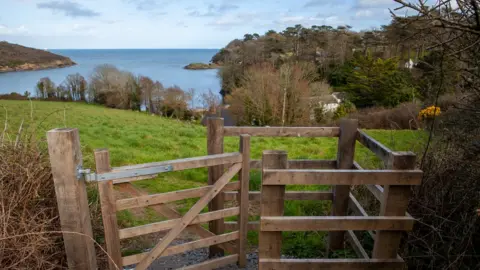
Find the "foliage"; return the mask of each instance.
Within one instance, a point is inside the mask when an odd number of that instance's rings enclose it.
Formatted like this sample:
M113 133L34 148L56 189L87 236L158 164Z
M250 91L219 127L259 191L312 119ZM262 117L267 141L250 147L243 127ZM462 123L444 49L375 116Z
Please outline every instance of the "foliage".
M278 69L271 65L267 64L253 66L246 71L242 84L243 86L235 89L231 96L227 96L227 101L231 106L231 111L236 116L238 124L245 125L256 125L260 126L269 125L308 125L310 121L310 102L308 98L311 94L311 85L315 78L315 68L311 65L304 63L298 64L284 64Z
M433 105L431 106L426 108L422 110L418 113L418 118L419 120L430 119L440 115L441 111L440 107L437 107Z
M333 119L336 120L343 118L352 113L356 111L355 105L351 102L347 100L343 102L342 102L336 110L333 115Z
M374 58L370 53L365 56L357 54L352 63L353 68L347 76L346 80L347 84L340 89L348 93L349 100L355 104L359 108L376 106L393 107L403 102L409 101L413 99L416 90L410 81L409 73L402 71L397 68L399 64L397 59L393 58L388 59Z

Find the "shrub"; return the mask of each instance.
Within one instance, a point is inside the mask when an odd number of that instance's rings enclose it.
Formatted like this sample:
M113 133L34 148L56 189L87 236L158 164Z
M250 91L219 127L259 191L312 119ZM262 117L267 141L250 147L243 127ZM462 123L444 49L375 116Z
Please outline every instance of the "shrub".
M348 118L358 119L359 125L360 128L371 129L418 129L422 125L418 122L417 117L419 110L419 105L412 103L405 103L391 109L380 107L367 108L361 109L349 115Z
M50 171L50 166L46 149L34 142L24 140L17 142L7 140L3 135L0 139L0 202L1 206L0 237L0 249L3 253L0 257L0 264L2 269L53 269L66 268L66 261L62 239L62 235L57 233L47 233L53 231L61 231L60 227L53 183Z
M336 120L347 116L347 115L356 111L355 105L349 101L345 101L343 102L342 102L334 113L333 115L333 119Z

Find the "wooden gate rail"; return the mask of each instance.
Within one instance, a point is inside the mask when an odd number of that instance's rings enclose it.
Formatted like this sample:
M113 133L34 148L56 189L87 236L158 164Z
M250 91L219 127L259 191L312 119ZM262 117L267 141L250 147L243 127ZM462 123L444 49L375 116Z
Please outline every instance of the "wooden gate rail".
M242 235L241 230L217 235L211 232L201 234L202 239L184 244L169 247L170 243L185 229L196 228L200 224L233 216L239 216L239 220L248 221L248 200L244 200L238 207L216 210L200 214L209 201L221 192L226 190L233 191L240 190L240 194L244 193L248 198L248 180L241 172L246 162L247 170L250 163L248 152L244 154L246 146L249 150L249 136L241 136L241 143L244 147L239 153L231 153L192 158L163 162L158 162L131 166L127 166L110 169L108 150L99 150L94 153L97 166L97 173L94 178L98 180L107 249L113 260L110 264L110 269L117 269L124 266L138 263L135 269L145 269L157 258L215 245L238 253L225 259L202 263L201 267L216 266L220 263L232 262L233 257L237 259L239 264L246 264L246 254L238 246L244 247L246 242L246 231ZM174 171L213 166L226 165L231 166L214 184L204 187L150 195L144 195L127 199L115 200L113 193L113 186L115 182L121 185L126 185L125 180L134 181L139 178L155 174L161 173L164 167L169 169L164 171ZM163 205L166 203L191 198L200 198L192 208L183 216L165 221L118 230L116 211L141 207ZM168 231L165 237L150 252L122 257L120 251L120 240L161 231ZM239 172L241 181L229 183L230 179ZM240 242L236 249L231 249L229 244L232 240ZM176 211L172 210L175 216L177 216ZM135 174L134 178L129 176ZM128 178L123 178L126 174ZM120 176L120 180L115 178Z
M279 160L286 160L286 152L276 152L275 156L271 151L265 151L263 157L264 166L262 172L261 207L259 242L259 269L316 269L320 268L341 269L403 269L405 263L397 254L400 242L401 233L413 229L414 219L408 215L404 215L410 193L410 185L421 185L422 172L418 170L413 170L412 162L414 158L408 153L391 152L392 160L387 160L393 170L309 170L285 169L287 161L279 162ZM380 185L385 186L382 196L382 208L379 216L369 216L352 194L348 192L348 200L350 207L358 216L339 215L318 217L304 216L283 216L283 206L286 195L285 189L286 185ZM286 260L281 258L282 231L313 231L346 232L345 236L361 259L346 259ZM371 231L376 231L374 248L371 260L353 231Z

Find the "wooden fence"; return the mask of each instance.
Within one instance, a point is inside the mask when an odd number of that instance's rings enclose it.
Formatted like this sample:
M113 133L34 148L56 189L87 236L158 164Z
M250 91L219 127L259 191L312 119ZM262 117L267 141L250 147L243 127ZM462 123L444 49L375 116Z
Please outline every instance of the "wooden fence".
M98 182L107 250L111 257L109 269L119 269L126 265L137 264L135 269L146 269L156 258L180 253L199 248L210 247L210 255L216 258L183 269L210 269L237 262L241 268L246 265L247 230L259 231L260 269L311 269L321 267L345 269L363 269L374 267L393 269L403 267L403 261L397 254L402 232L413 227L413 219L405 212L410 194L410 186L420 184L422 172L414 169L415 155L409 152L393 152L358 129L356 121L343 119L339 127L224 127L222 118L209 118L207 124L207 146L208 156L111 168L108 150L95 150L96 174L83 170L78 131L74 129L58 129L47 132L49 150L60 215L62 230L79 233L64 235L69 267L73 269L97 269L93 242L84 235L92 237L85 183L81 177ZM333 160L288 160L286 151L265 151L261 160L250 160L250 136L285 137L338 137L337 159ZM306 260L280 260L281 231L329 231L328 250L344 249L346 238L360 259L340 260L328 259ZM159 194L146 194L135 189L130 182L152 178L160 173L198 168L208 167L208 186ZM332 201L332 215L327 217L283 217L283 200L323 200ZM148 206L153 207L170 220L118 230L116 211ZM150 252L122 257L120 251L120 240L162 231L167 232L165 236ZM364 145L384 161L388 170L364 170L354 161L355 145L357 141ZM380 217L369 216L350 191L352 185L365 185L381 203ZM194 206L183 216L174 209L167 207L166 203L190 198L200 198ZM375 244L371 259L353 231L366 230L374 238ZM250 169L262 169L262 191L248 192ZM332 185L332 191L285 191L285 185ZM183 230L189 230L203 239L175 246L168 246ZM236 153L224 153L224 140L225 136L240 136L240 150ZM249 201L261 202L260 222L248 222ZM137 197L116 200L114 194L114 185L131 190ZM225 208L225 201L238 200L238 207ZM238 222L224 222L225 217L238 216ZM239 182L229 182L236 173L239 177ZM209 213L200 212L208 204ZM347 216L349 208L356 216ZM200 225L209 222L209 230ZM225 251L232 255L223 256Z

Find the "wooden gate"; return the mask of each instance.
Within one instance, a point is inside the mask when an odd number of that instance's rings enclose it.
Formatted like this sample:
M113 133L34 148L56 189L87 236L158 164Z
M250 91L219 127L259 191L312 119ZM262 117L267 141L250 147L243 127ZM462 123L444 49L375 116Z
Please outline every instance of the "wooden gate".
M250 161L249 157L250 139L249 135L241 135L240 140L240 152L213 155L169 161L114 168L110 168L109 154L107 149L95 151L96 173L87 175L89 181L98 181L107 250L111 257L110 269L120 269L124 266L137 264L135 269L145 269L158 258L186 252L190 250L216 245L231 255L225 256L187 267L182 269L213 269L225 265L238 262L240 267L244 267L246 263L246 245L247 237L249 169ZM114 194L114 185L119 185L123 188L132 189L138 193L130 182L147 179L160 173L207 167L213 166L229 166L213 184L203 187L150 195L141 194L138 197L116 200ZM122 229L118 229L116 212L121 210L158 205L162 207L161 211L172 219L145 225ZM169 231L151 251L140 254L122 257L120 249L120 240L162 231ZM239 206L224 209L201 213L205 206L221 192L239 190L240 196ZM203 228L200 224L239 215L239 230L218 235ZM175 210L164 205L171 202L190 198L200 198L183 217ZM172 242L185 229L198 234L203 239L169 247ZM238 173L239 181L229 182ZM231 241L236 241L237 245L231 245Z

